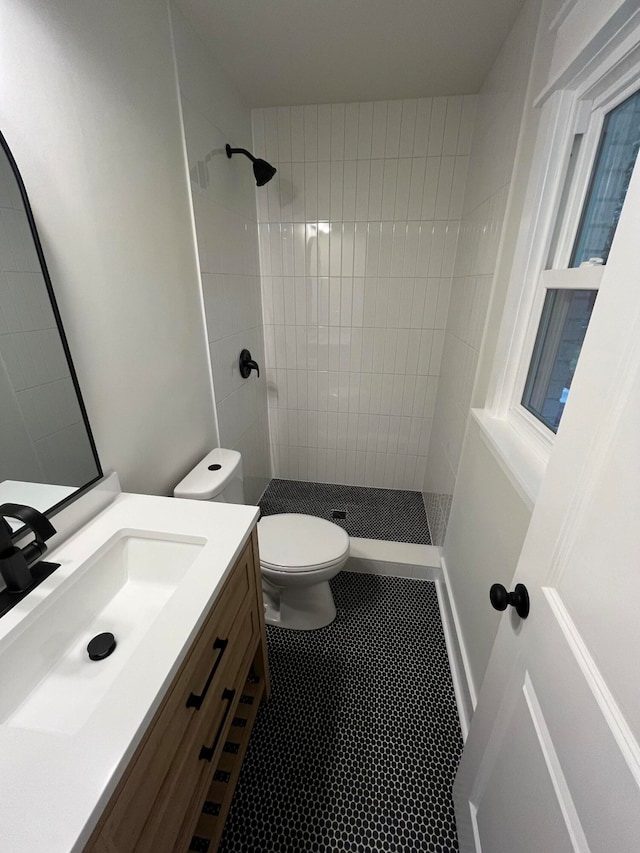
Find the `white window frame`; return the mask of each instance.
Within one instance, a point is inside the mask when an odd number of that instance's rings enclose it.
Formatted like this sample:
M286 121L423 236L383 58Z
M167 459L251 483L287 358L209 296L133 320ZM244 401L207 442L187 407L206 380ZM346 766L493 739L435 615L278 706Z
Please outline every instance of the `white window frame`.
M603 270L602 266L591 267L542 270L540 274L519 363L507 417L512 420L515 428L537 445L540 453L548 455L551 451L556 434L522 404L522 398L532 358L547 291L557 289L598 290Z
M509 288L485 408L472 410L488 443L527 503L533 507L555 439L555 434L521 404L547 288L598 289L603 266L575 268L568 267L597 152L605 115L640 88L640 40L635 25L625 41L614 42L609 50L601 50L599 57L586 57L584 66L570 79L559 80L540 95L537 102L542 110L522 219L529 226L522 230L516 244ZM569 162L576 134L583 135L579 153L568 183Z

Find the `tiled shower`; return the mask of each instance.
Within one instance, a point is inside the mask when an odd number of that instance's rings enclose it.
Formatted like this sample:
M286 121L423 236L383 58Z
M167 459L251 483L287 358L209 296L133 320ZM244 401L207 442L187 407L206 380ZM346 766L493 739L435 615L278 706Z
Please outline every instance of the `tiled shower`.
M270 429L275 477L399 489L423 490L465 186L475 107L475 95L391 101L259 109L252 112L254 148L279 166L277 178L257 193Z
M532 11L527 7L477 95L268 108L249 111L221 73L196 35L174 10L178 62L220 443L243 451L248 498L257 502L270 478L418 491L424 494L433 543L443 543L468 417L489 296L504 219L527 75L518 58L530 49ZM263 188L254 188L246 164L225 158L225 141L250 148L277 166L277 176ZM263 368L260 379L242 380L237 372L237 354L246 345Z

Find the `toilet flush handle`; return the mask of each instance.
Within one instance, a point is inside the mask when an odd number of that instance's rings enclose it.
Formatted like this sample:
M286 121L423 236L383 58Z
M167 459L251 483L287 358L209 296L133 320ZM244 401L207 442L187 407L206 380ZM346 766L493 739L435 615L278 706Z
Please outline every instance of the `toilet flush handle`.
M249 350L243 349L240 354L239 361L239 365L240 375L245 379L250 376L252 370L256 370L259 379L260 374L259 367L257 363L251 358L251 354Z

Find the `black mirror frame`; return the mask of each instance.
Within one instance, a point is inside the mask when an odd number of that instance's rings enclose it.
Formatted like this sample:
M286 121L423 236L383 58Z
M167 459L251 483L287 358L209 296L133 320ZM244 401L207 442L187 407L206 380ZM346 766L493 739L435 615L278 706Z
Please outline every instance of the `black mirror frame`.
M0 146L7 157L18 185L46 287L70 372L70 376L74 387L96 467L98 472L94 478L81 486L72 494L42 512L47 517L53 516L76 500L104 476L88 417L58 306L51 281L27 192L18 167L6 140L4 136L0 130ZM27 528L23 526L13 533L13 539L22 536Z

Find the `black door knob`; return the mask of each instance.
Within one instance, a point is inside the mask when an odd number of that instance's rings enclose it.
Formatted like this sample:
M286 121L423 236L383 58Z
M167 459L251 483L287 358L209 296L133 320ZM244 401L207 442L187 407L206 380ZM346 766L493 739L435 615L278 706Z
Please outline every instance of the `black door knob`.
M524 584L518 583L513 592L509 592L502 584L496 583L491 586L490 593L490 600L493 607L499 611L504 611L510 605L515 607L517 613L522 619L526 619L529 613L530 605L528 592Z
M241 376L246 379L250 376L252 370L256 370L258 378L260 374L258 365L255 361L251 359L251 354L249 350L243 349L240 354L239 361L239 368Z

